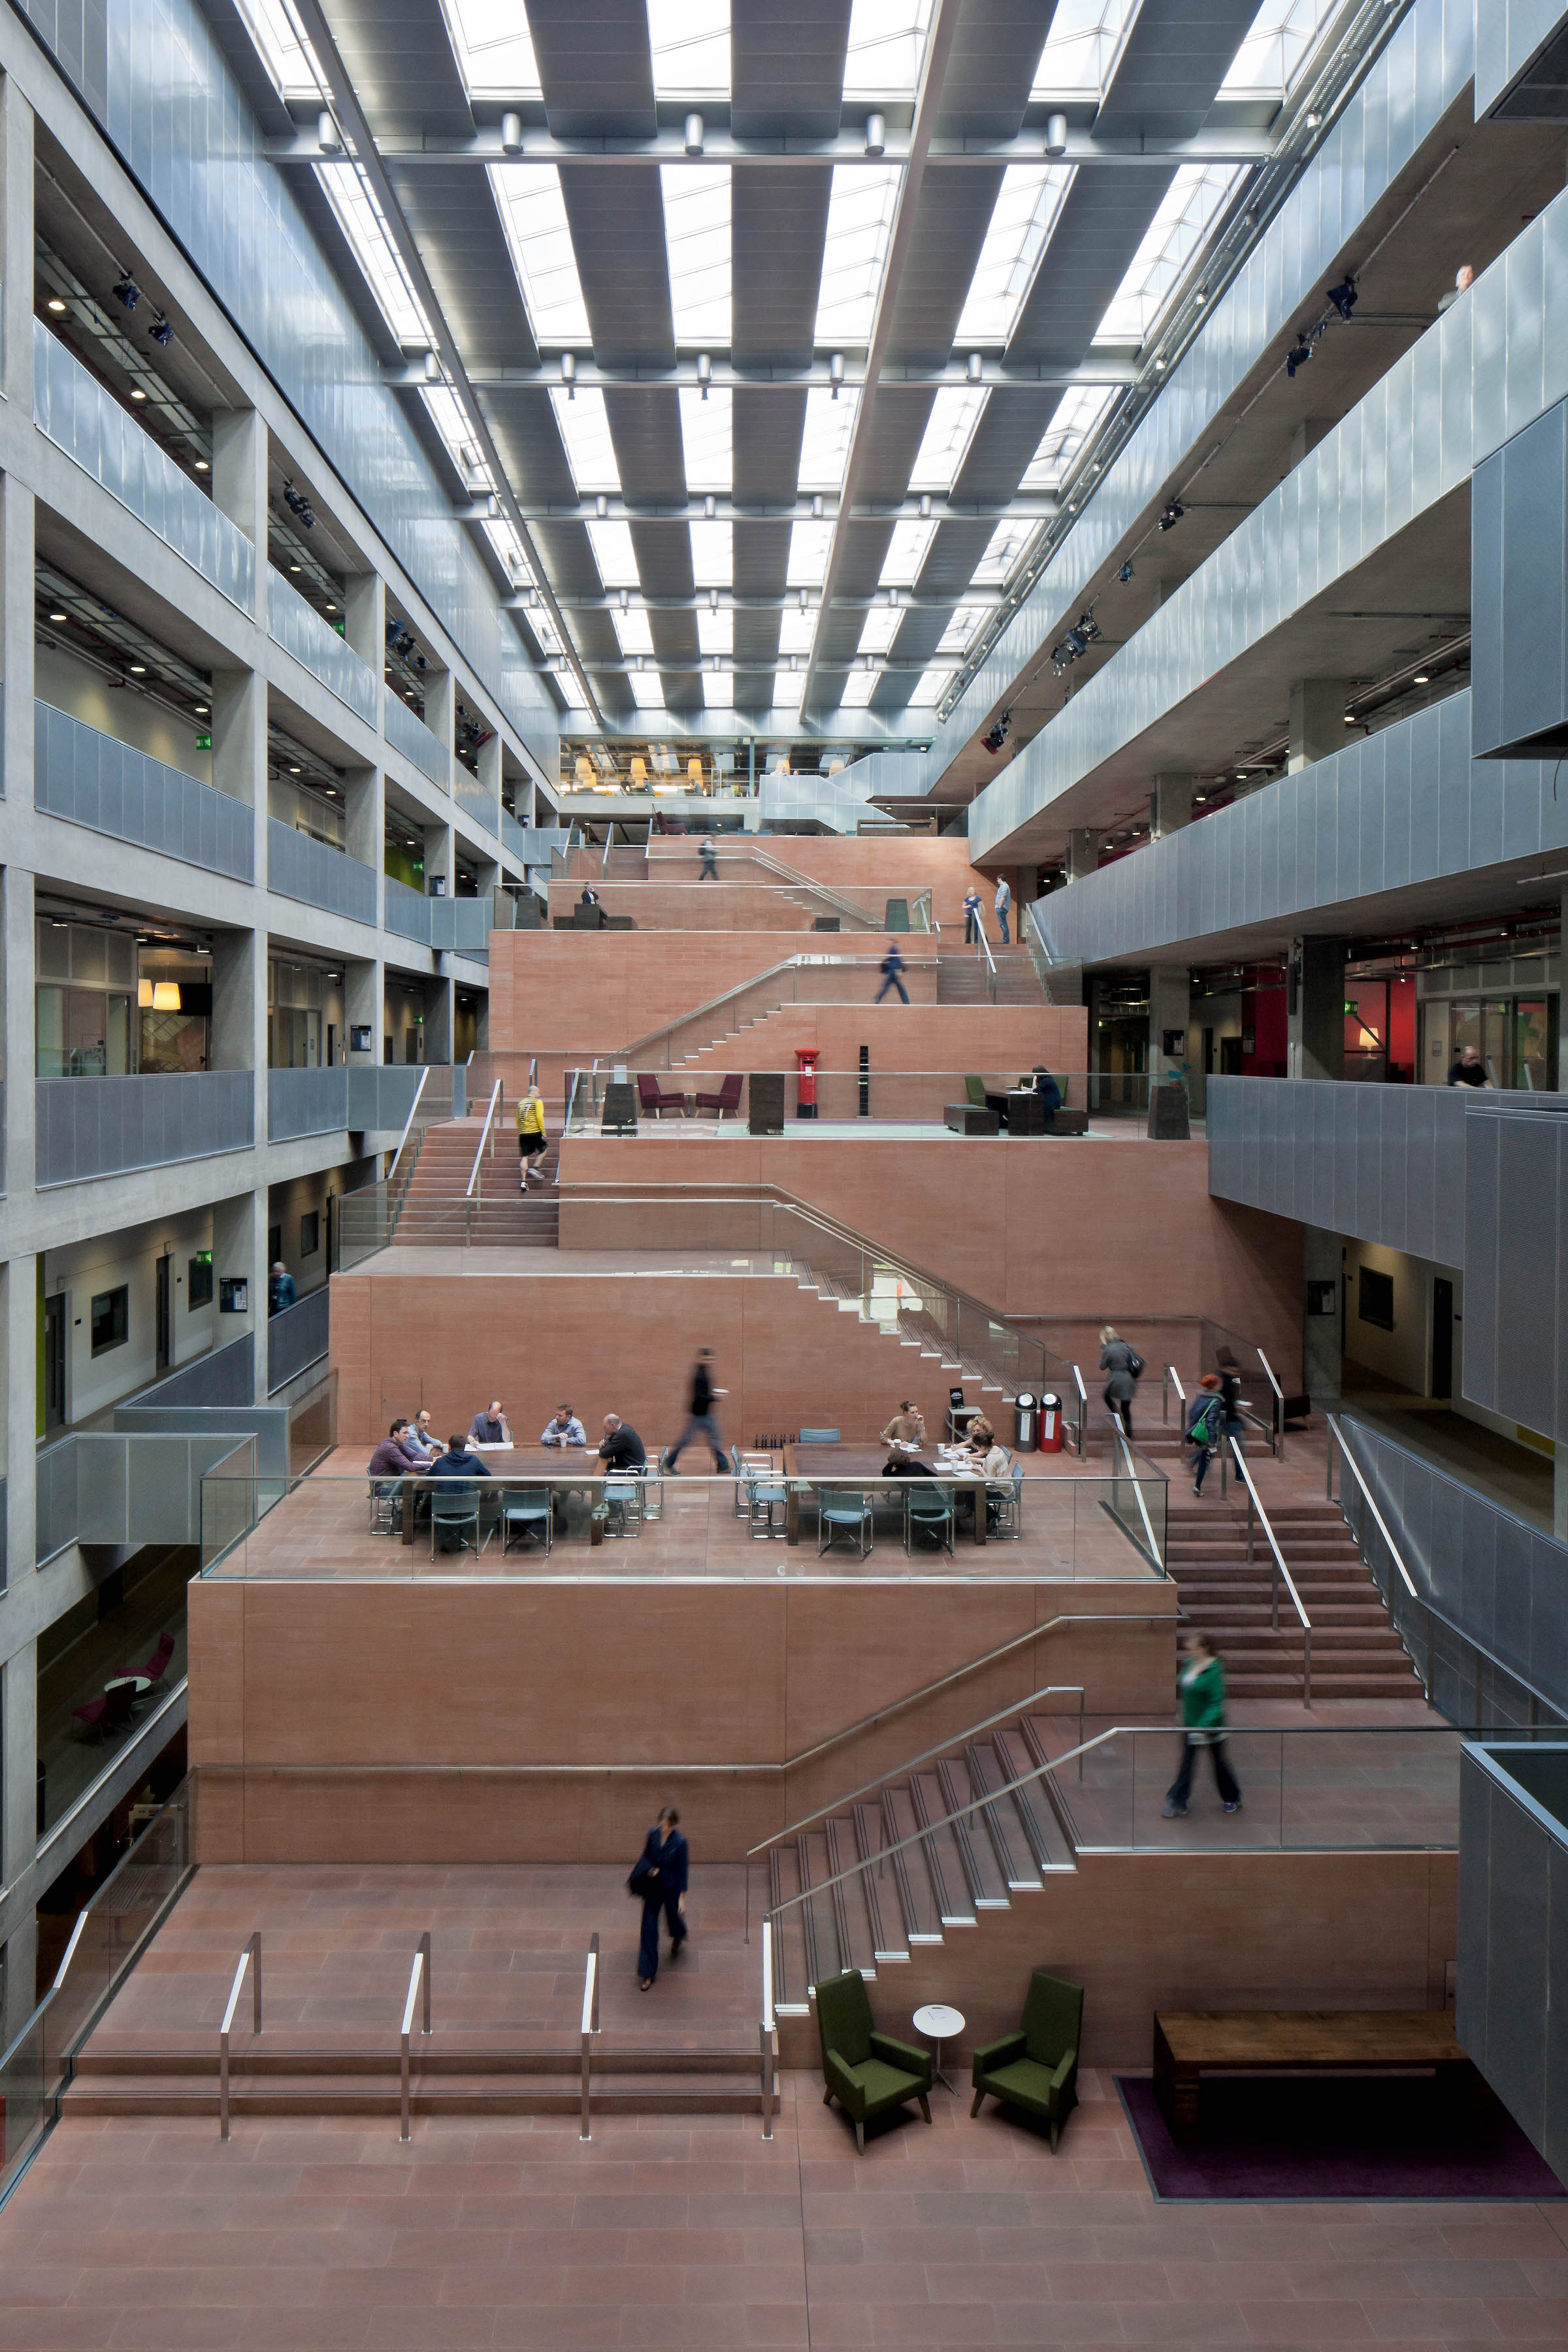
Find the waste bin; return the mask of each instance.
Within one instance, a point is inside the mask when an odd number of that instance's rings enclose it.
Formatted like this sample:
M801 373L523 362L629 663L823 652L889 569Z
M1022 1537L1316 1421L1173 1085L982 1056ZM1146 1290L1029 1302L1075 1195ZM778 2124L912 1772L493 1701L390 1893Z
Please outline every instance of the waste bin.
M1052 1391L1042 1394L1039 1404L1039 1449L1043 1452L1058 1452L1063 1449L1065 1426L1061 1398Z
M1016 1452L1037 1451L1039 1442L1037 1408L1036 1400L1032 1393L1024 1391L1016 1398L1014 1444Z

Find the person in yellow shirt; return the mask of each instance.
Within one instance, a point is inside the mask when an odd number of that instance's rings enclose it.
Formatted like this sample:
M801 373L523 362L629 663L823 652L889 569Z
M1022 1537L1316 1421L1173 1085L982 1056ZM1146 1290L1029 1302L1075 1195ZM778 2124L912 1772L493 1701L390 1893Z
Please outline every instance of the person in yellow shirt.
M545 1152L547 1142L542 1098L536 1085L531 1085L517 1105L516 1116L520 1157L520 1190L526 1190L531 1181L546 1181L542 1174L535 1175L534 1162Z

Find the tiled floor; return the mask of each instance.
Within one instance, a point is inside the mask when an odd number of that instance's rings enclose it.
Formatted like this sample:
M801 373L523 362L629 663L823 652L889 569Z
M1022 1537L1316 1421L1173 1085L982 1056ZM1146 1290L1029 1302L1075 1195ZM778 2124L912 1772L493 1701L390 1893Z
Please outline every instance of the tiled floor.
M784 2111L767 2145L755 2117L599 2119L586 2147L569 2120L416 2120L405 2148L389 2120L238 2121L226 2148L210 2121L78 2120L58 2127L0 2219L0 2352L468 2352L468 2348L866 2347L1268 2347L1285 2352L1397 2342L1403 2352L1559 2352L1568 2336L1568 2206L1154 2204L1109 2077L1089 2074L1057 2158L1026 2126L938 2093L929 2130L915 2117L873 2127L864 2158L810 2076L784 2077Z

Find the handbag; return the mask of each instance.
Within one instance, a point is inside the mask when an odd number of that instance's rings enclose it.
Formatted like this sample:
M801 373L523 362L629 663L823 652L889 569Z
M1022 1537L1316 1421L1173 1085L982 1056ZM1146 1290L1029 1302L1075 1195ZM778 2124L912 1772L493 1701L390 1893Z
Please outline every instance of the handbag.
M645 1902L656 1898L660 1874L657 1865L651 1864L644 1858L640 1858L626 1882L627 1892L635 1899Z

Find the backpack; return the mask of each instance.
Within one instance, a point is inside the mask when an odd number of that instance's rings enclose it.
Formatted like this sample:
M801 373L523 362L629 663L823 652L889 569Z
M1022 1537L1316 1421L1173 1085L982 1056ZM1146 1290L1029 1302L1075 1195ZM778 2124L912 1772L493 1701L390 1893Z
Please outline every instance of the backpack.
M1194 1415L1187 1433L1189 1442L1203 1446L1212 1446L1216 1444L1223 1428L1225 1412L1223 1396L1211 1392L1200 1412Z

